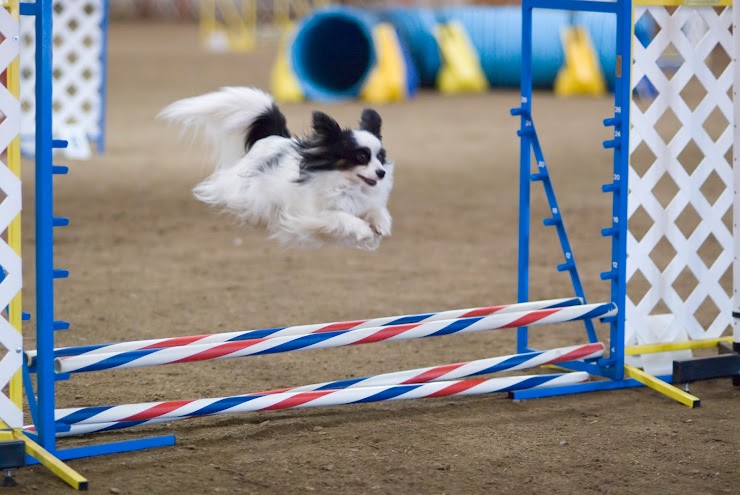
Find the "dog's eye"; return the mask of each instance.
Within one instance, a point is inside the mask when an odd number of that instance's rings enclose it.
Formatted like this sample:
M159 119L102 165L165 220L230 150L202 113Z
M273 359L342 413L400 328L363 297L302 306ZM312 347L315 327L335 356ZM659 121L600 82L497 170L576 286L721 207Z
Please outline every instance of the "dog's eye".
M369 163L370 159L370 154L368 151L364 150L358 150L355 155L355 159L356 163L361 164L365 164Z
M381 149L379 153L377 155L378 160L382 163L385 164L386 160L386 153L385 149Z

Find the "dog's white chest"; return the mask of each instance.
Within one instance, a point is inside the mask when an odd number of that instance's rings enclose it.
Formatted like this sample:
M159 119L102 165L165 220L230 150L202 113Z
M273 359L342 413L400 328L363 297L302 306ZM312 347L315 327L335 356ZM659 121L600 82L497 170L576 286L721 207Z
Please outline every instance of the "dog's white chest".
M333 208L356 216L360 216L369 210L372 203L369 197L356 190L352 191L344 191L333 198L334 208Z

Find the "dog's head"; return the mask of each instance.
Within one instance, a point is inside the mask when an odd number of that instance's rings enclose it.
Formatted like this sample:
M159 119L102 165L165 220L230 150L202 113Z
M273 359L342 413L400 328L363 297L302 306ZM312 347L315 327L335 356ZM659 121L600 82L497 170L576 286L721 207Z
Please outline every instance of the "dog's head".
M318 111L313 113L313 135L303 142L300 150L302 158L301 169L307 173L326 171L337 171L343 173L348 181L372 188L385 179L388 174L392 173L392 161L387 158L381 140L381 117L375 110L365 109L362 113L358 129L342 129L336 121L326 114Z

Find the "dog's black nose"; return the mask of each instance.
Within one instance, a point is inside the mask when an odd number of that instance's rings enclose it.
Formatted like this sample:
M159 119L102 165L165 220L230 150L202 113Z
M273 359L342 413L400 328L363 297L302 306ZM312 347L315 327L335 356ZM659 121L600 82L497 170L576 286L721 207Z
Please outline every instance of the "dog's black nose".
M381 179L386 175L386 171L381 169L378 169L376 172L377 176Z

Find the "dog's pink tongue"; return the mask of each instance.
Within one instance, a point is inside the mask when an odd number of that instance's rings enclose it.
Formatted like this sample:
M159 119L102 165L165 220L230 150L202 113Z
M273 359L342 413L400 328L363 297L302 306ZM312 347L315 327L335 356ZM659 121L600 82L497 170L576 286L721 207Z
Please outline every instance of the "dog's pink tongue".
M359 174L358 173L358 177L359 177L367 184L371 186L375 186L377 183L377 181L373 179L365 177Z

